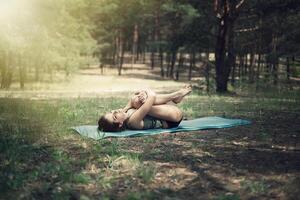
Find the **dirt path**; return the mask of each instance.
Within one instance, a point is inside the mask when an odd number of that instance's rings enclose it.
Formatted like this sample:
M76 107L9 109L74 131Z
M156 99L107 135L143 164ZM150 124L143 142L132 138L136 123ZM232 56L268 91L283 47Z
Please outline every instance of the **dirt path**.
M151 88L158 92L163 91L171 91L183 86L184 82L176 82L172 80L161 78L159 74L159 69L151 70L146 64L137 64L132 67L128 64L125 63L122 76L117 76L117 69L107 68L104 69L104 73L102 76L100 70L97 65L92 66L88 69L82 69L77 73L66 79L63 75L57 75L53 83L45 83L41 82L35 83L27 83L24 90L20 90L18 83L13 84L10 90L5 91L0 89L0 97L21 98L39 99L60 98L96 97L111 96L122 93L126 93L145 88Z

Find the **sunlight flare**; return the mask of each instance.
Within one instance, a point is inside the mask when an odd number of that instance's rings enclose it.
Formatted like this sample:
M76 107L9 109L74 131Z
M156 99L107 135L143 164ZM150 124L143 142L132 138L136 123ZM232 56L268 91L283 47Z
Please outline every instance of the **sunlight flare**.
M24 37L27 33L31 31L36 24L35 21L33 5L33 0L0 0L0 24L1 28L0 31L1 37L6 40L7 44L14 46L14 44L23 44L25 39Z

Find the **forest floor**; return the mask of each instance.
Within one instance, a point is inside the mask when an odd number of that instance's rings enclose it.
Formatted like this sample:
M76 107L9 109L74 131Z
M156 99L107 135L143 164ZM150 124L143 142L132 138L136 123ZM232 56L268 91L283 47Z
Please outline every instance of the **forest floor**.
M132 90L149 87L159 91L173 91L185 83L160 79L158 74L143 68L125 71L123 77L116 77L110 69L106 69L105 76L100 76L100 69L85 69L66 82L49 85L28 85L25 91L14 89L0 92L0 199L166 199L215 199L219 200L258 199L298 199L300 195L300 106L299 89L279 91L266 90L254 93L249 90L240 90L230 95L205 94L194 90L179 106L183 111L186 119L191 119L206 116L222 116L251 120L250 125L231 128L196 131L172 134L163 134L152 136L124 138L110 138L97 141L81 137L69 129L73 126L87 124L96 124L99 114L124 106ZM98 70L98 76L93 74Z
M116 68L105 67L102 74L98 65L93 65L86 69L82 69L68 77L65 76L64 72L54 74L51 82L48 74L44 75L39 82L31 81L27 81L24 89L20 89L18 82L12 84L9 90L0 90L0 97L18 98L41 99L69 98L86 97L92 97L115 96L124 95L124 93L131 93L135 90L146 88L151 88L158 92L174 90L180 88L185 84L180 81L176 82L167 78L161 78L159 68L155 67L152 71L146 64L137 64L133 67L129 64L124 64L121 76L118 76L118 72ZM186 74L182 79L186 80Z

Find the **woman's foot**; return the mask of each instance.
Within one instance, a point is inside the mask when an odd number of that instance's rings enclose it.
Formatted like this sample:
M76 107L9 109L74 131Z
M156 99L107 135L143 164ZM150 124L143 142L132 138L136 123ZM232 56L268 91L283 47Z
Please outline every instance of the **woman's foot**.
M172 101L177 104L180 103L185 96L191 93L192 89L192 87L189 83L189 85L185 85L183 88L178 91L179 95L179 96L173 99Z

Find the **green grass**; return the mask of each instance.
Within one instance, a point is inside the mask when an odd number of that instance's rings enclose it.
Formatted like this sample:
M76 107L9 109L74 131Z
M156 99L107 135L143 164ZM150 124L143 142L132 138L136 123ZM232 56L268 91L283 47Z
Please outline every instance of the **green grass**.
M243 181L241 184L244 189L252 194L259 194L263 193L267 190L267 186L266 185L263 181L253 181L247 180L249 181Z
M152 182L151 181L154 177L156 173L156 170L154 165L152 164L148 165L140 165L137 169L136 173L138 177L139 177L146 183Z
M221 195L220 195L216 198L214 199L217 200L240 200L241 199L238 195L234 194L223 194Z
M143 192L143 191L141 192L129 192L126 198L124 199L129 200L137 200L146 199L150 200L159 199L159 198L155 193L147 191Z
M156 172L155 166L147 165L143 162L144 155L140 153L132 153L124 150L129 148L125 140L115 138L106 140L96 141L81 138L68 129L72 126L86 124L97 124L98 117L105 112L122 107L126 104L127 97L107 98L40 100L14 99L4 98L0 100L0 196L11 197L42 198L48 196L59 199L69 198L73 194L76 187L80 185L94 184L94 186L108 192L112 189L120 178L122 170L127 169L128 174L122 178L138 181L139 180L148 185L154 179ZM271 98L267 96L222 96L214 95L210 96L191 94L180 106L188 119L206 116L214 116L239 117L249 119L260 119L260 114L267 110L279 112L284 111L299 112L299 97L292 92L292 94L282 96L278 95ZM260 193L266 190L265 186L261 183L254 183L245 182L243 187L251 193ZM163 152L158 149L153 149L147 153L162 155L166 161L176 160L175 154L168 148ZM140 193L133 191L128 194L128 199L139 199L145 197L149 199L153 197L152 193ZM154 144L158 138L150 137L143 137L141 145ZM261 142L268 140L268 133L262 128L260 138ZM86 167L92 165L99 170L93 174L86 173ZM239 196L221 196L216 199L239 199ZM197 144L191 146L197 149Z

